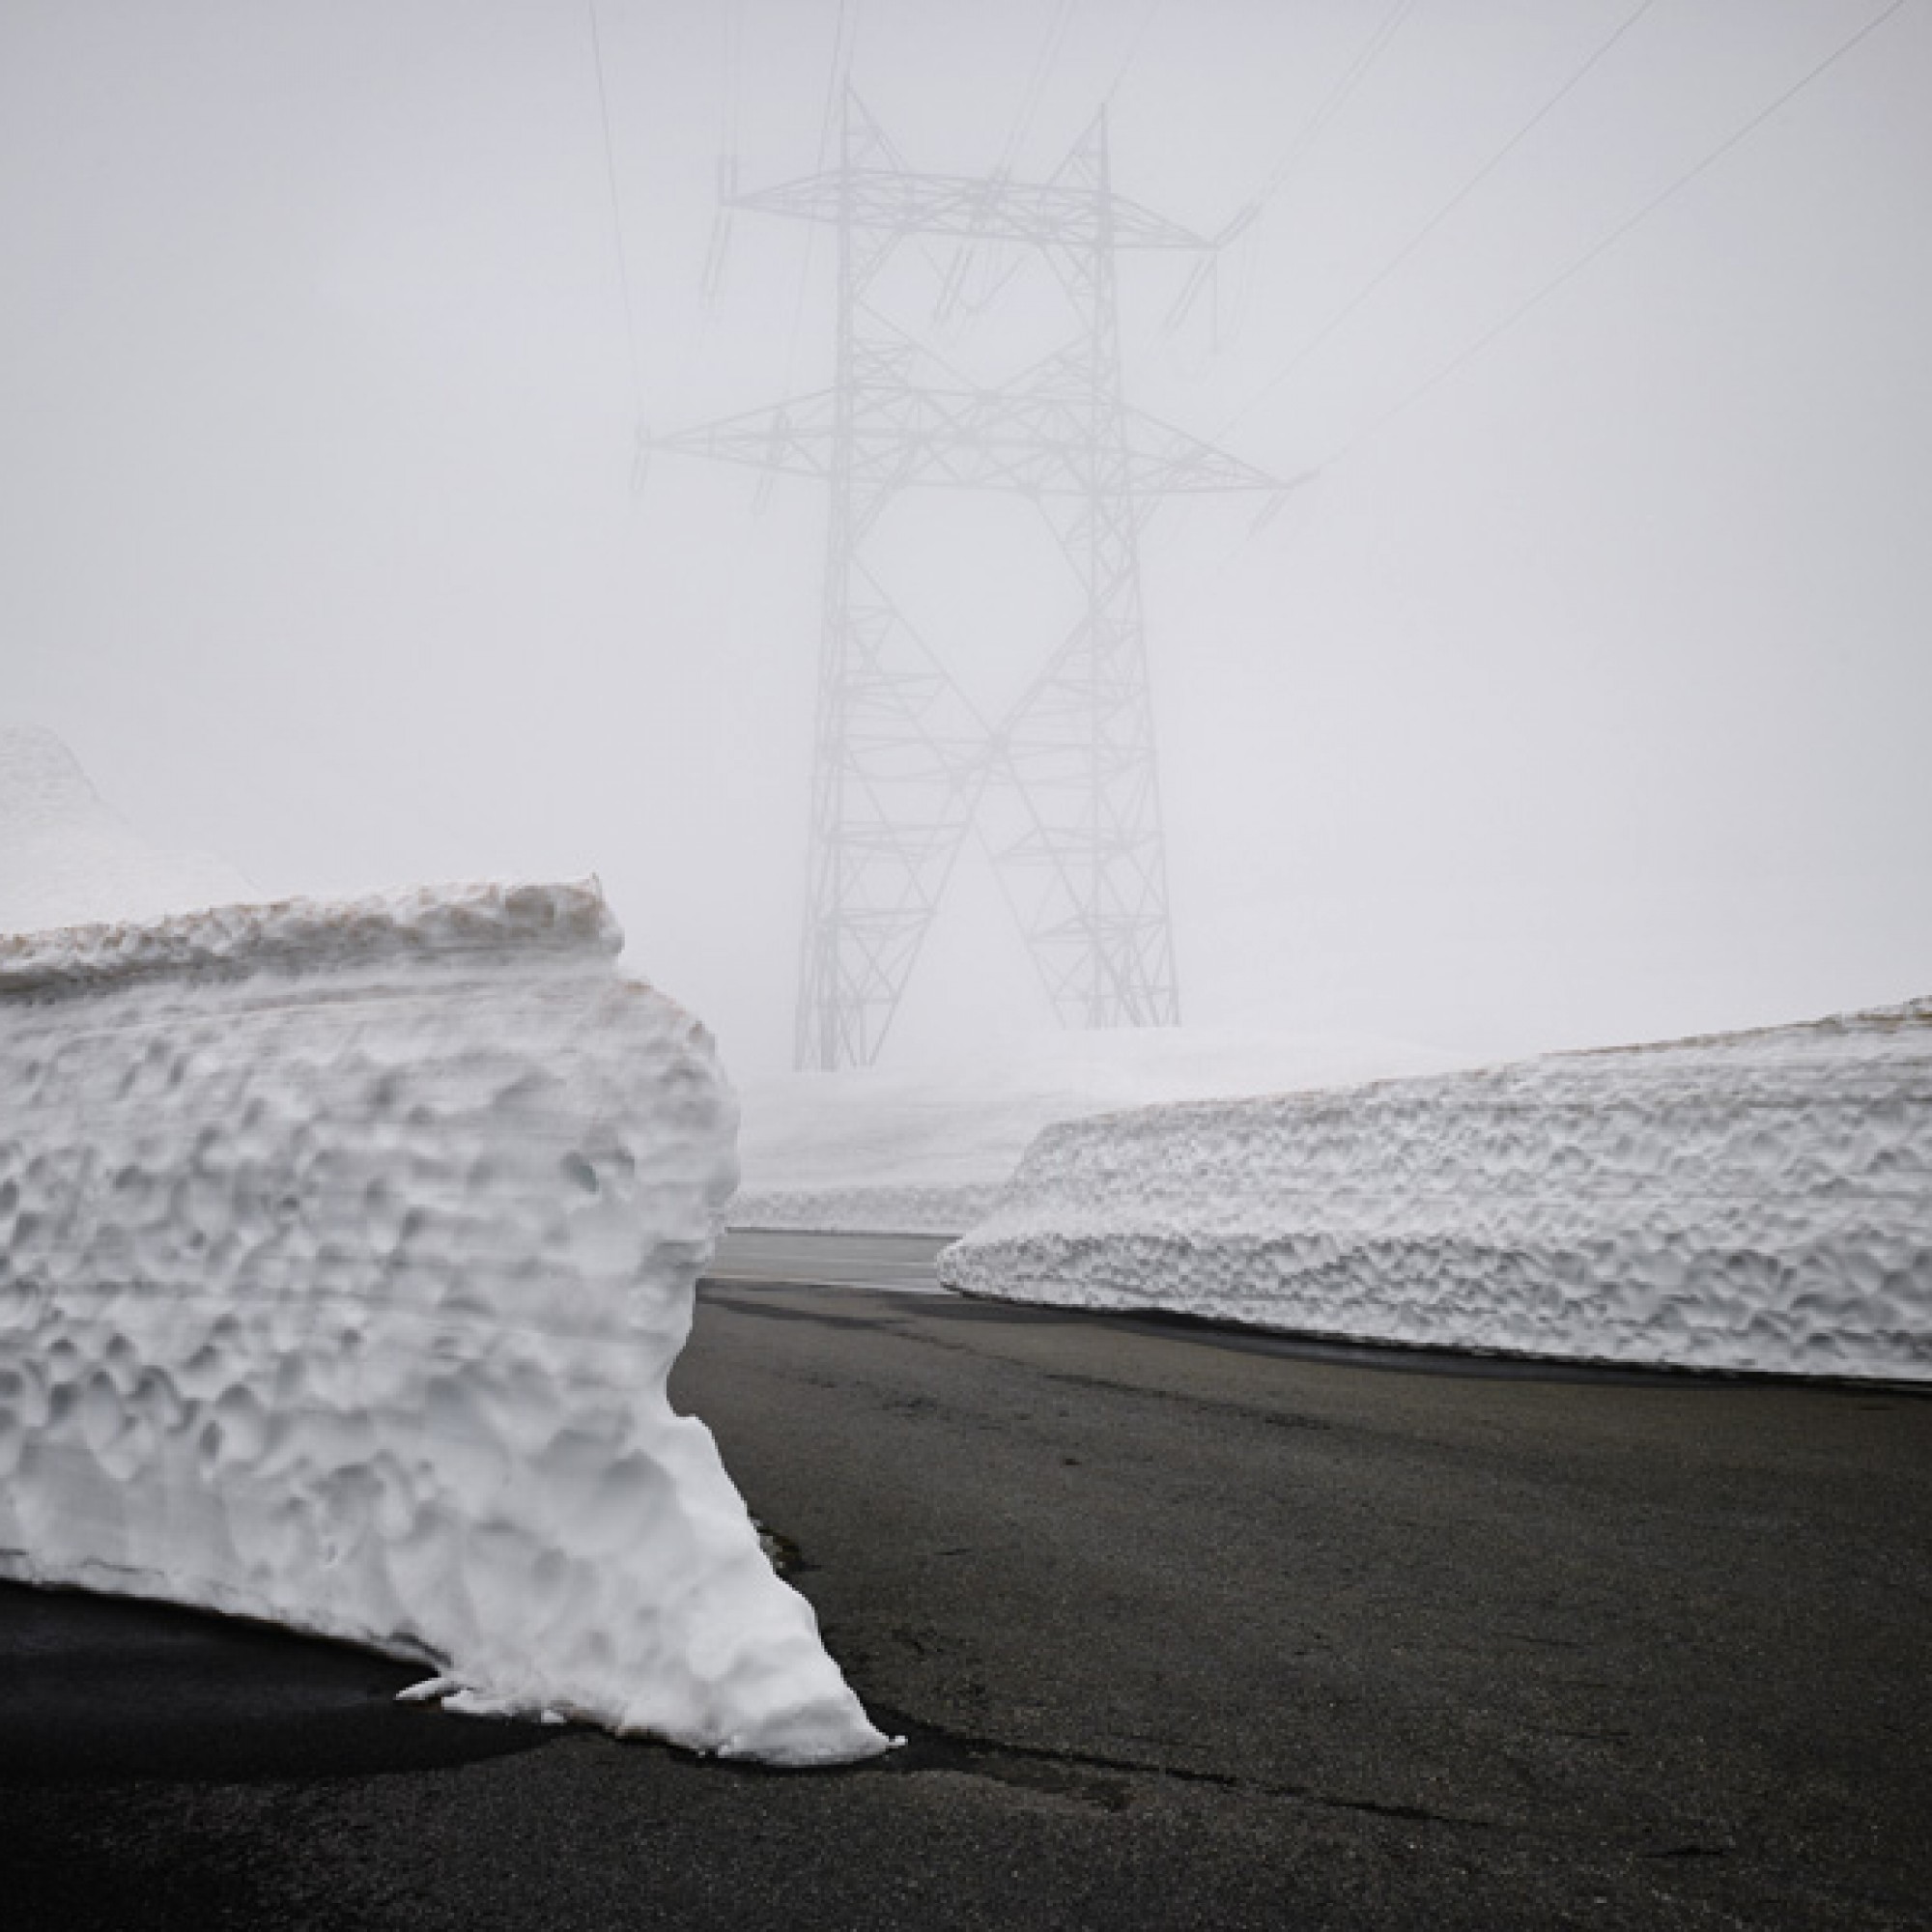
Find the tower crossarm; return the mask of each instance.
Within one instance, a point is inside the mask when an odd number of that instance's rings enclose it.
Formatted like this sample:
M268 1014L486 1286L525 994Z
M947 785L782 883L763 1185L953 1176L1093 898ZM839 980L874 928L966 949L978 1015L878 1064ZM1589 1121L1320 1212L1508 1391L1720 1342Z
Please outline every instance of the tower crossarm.
M665 435L645 436L640 440L642 448L705 457L814 477L829 477L836 428L837 392L826 390Z
M1277 492L1285 486L1274 475L1146 412L1124 406L1122 411L1125 428L1122 491L1131 495L1189 494L1244 491Z
M859 166L829 171L733 198L737 207L794 217L898 233L1050 245L1209 249L1214 242L1106 187L1068 183L1015 183L1000 177L973 178L910 173Z
M876 487L946 486L1009 490L1028 495L1088 495L1096 487L1130 496L1280 490L1276 477L1146 412L1126 409L1097 420L1088 405L1071 397L994 390L893 387L871 392L862 386L851 417L841 426L831 390L650 440L647 446L818 478L831 477L840 438L847 440L855 478Z

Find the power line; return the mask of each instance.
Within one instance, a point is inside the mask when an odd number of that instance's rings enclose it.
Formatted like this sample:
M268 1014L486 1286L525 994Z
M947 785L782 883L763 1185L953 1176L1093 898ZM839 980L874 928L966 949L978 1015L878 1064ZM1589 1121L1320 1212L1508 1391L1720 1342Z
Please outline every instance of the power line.
M1657 0L1642 0L1542 105L1498 148L1387 262L1309 339L1281 370L1215 433L1223 434L1272 396L1306 361L1387 282L1470 196L1579 85L1654 6Z
M939 278L939 295L933 305L933 321L945 329L962 306L975 316L987 306L1020 271L1025 255L1015 255L1009 261L1006 250L994 243L989 264L976 242L963 242ZM1032 133L1045 89L1065 47L1078 0L1059 0L1023 90L991 175L994 183L1012 179L1012 165ZM966 285L978 268L982 293L980 301L967 301Z
M856 0L838 0L832 55L828 75L814 172L824 173L839 115L840 100L848 84L856 37ZM788 332L785 361L785 386L791 388L806 300L817 242L816 230L808 231Z
M1007 177L1032 128L1046 84L1064 47L1077 0L1061 0L1046 37L1039 50L1005 144L992 171L996 179Z
M815 166L823 172L830 153L834 130L837 126L841 94L850 71L851 48L848 43L848 32L854 25L852 0L838 0L832 59L828 76Z
M1037 55L990 178L998 184L1009 180L1017 155L1029 137L1048 81L1064 48L1078 0L1060 0ZM982 271L982 286L986 291L979 304L966 304L965 284L983 259L975 243L969 241L956 249L949 267L944 271L933 312L934 322L945 327L963 303L975 314L989 304L1019 270L1020 257L1001 271L1002 251L995 249L990 268Z
M1112 81L1102 95L1102 105L1110 105L1139 58L1153 21L1164 0L1149 0L1138 25Z
M717 201L701 281L707 313L715 307L728 252L732 212L736 197L739 146L739 98L742 62L742 16L738 0L726 0L723 10L723 37L724 83L722 92Z
M1891 0L1882 11L1839 43L1790 86L1641 206L1635 212L1543 285L1427 380L1402 397L1364 430L1315 466L1318 472L1345 460L1460 370L1616 244L1663 205L1702 176L1906 6L1909 0Z
M644 412L644 391L638 347L638 333L624 229L596 0L586 0L596 76L620 292L625 327L625 343L634 394L634 419L640 421Z
M1398 0L1275 166L1250 206L1257 212L1276 193L1327 127L1341 112L1410 14L1416 0Z
M1223 244L1233 242L1260 217L1268 202L1286 183L1296 166L1358 89L1415 6L1415 0L1399 0L1384 16L1256 191L1225 227L1217 239ZM1167 313L1163 327L1170 335L1179 327L1213 276L1216 256L1209 256L1196 267Z

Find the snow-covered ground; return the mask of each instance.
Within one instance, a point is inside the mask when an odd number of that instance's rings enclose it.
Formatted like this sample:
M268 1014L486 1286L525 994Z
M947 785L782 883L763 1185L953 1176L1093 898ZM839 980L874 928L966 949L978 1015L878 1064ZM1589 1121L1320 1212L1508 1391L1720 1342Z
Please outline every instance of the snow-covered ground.
M213 855L163 849L143 839L100 800L65 744L39 726L0 724L0 931L33 931L86 923L135 920L247 899L255 895L240 872Z
M1918 1379L1932 1378L1932 1001L1809 1024L1645 1047L1549 1057L1487 1070L1269 1099L1159 1107L1059 1125L1043 1131L986 1220L940 1258L941 1279L965 1293L1078 1307L1172 1310L1292 1332L1610 1362Z
M782 1075L742 1083L742 1185L729 1212L733 1228L929 1234L963 1234L987 1212L1035 1136L1050 1123L1147 1103L1343 1086L1381 1077L1438 1070L1458 1064L1452 1057L1409 1042L1368 1037L1274 1036L1190 1028L1034 1036L974 1058L839 1072Z
M273 1620L420 1660L437 1673L419 1691L474 1714L573 1717L721 1753L790 1765L846 1761L886 1747L822 1646L811 1607L773 1571L703 1423L672 1412L665 1389L736 1176L734 1104L705 1030L671 1001L616 970L621 935L594 883L432 889L344 903L246 904L0 936L0 1577L143 1595ZM9 909L165 903L222 885L223 869L183 865L114 827L57 744L18 732L0 740Z

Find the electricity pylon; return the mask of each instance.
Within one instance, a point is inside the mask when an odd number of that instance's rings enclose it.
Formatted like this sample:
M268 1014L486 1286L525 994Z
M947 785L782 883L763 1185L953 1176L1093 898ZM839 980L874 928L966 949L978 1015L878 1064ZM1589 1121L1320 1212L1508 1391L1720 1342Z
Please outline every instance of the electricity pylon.
M835 380L827 389L652 441L650 445L820 478L830 490L806 916L796 1036L799 1067L870 1065L880 1050L968 831L993 793L1010 823L992 854L1059 1018L1088 1027L1177 1024L1179 1015L1143 625L1138 536L1155 498L1179 493L1281 489L1275 479L1124 403L1115 281L1120 248L1202 250L1215 244L1113 192L1104 113L1056 174L1042 184L912 173L848 88L837 168L733 199L738 207L832 224L838 248ZM896 609L865 559L889 500L913 485L1014 491L1038 502L1084 590L1083 613L1005 720L989 726ZM1031 247L1051 264L1080 323L1071 341L1021 377L990 389L926 376L924 355L869 298L895 251L917 236Z

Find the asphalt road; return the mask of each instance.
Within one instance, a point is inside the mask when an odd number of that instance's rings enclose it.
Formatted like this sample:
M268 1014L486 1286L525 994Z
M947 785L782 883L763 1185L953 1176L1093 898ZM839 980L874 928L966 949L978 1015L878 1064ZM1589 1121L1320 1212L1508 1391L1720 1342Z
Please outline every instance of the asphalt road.
M834 1651L875 1714L912 1738L891 1758L838 1774L759 1774L582 1732L483 1724L387 1701L412 1672L350 1651L144 1606L0 1591L0 1924L13 1928L1067 1927L1925 1926L1932 1889L1932 1399L1888 1391L1432 1374L1404 1359L1330 1360L1220 1335L875 1291L734 1284L708 1287L673 1395L710 1421L754 1511L788 1542Z

